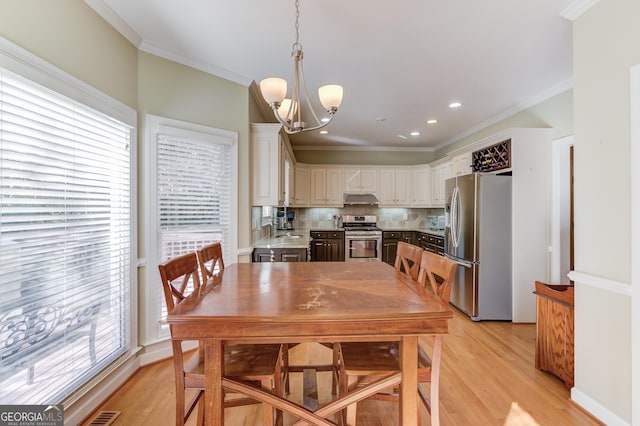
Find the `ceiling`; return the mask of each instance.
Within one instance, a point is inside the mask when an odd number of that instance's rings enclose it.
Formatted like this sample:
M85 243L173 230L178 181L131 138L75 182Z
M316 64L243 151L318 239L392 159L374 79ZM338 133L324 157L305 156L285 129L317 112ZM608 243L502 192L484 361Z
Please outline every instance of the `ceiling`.
M374 2L370 0L300 0L300 42L303 47L306 84L310 96L316 103L318 86L333 83L344 86L343 101L326 135L308 131L290 137L293 147L322 146L438 149L475 131L572 87L572 22L560 16L574 0L399 0L395 2ZM273 76L284 77L292 87L293 65L290 55L295 36L295 0L85 0L89 5L142 50L201 69L245 85ZM447 106L455 99L464 105L453 110ZM425 124L428 119L436 119L438 124ZM324 113L318 101L316 111ZM410 136L413 131L421 132L419 136Z

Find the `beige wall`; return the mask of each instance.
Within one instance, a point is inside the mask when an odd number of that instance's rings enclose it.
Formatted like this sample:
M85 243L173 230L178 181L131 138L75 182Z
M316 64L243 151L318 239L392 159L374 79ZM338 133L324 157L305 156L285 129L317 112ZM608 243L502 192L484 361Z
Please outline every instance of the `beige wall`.
M294 154L297 161L310 164L347 164L370 165L409 165L426 164L434 160L433 152L427 151L357 151L335 150L296 150L294 146Z
M137 109L137 49L108 24L82 1L76 0L0 0L0 35L10 41L132 108Z
M145 162L147 150L145 143L145 115L150 114L239 133L238 134L238 225L237 242L239 250L249 247L251 238L249 192L249 114L250 110L248 88L194 69L141 51L139 55L138 109L139 131L138 162L139 178L138 187L138 205L140 213L146 210L146 200L142 177L146 173ZM139 258L145 258L143 242L145 241L144 214L141 214L138 231L139 239ZM144 295L147 284L142 268L139 272L139 280L140 296ZM139 329L141 343L147 341L149 336L145 336L145 324L141 323ZM146 303L139 303L140 320L145 318ZM250 256L242 256L239 261L248 261Z
M640 62L638 43L640 39L640 3L636 1L608 0L599 2L574 22L574 80L575 138L575 270L590 277L598 277L618 282L623 289L630 282L630 133L630 108L629 68ZM576 282L575 335L576 365L576 389L624 421L631 423L631 322L630 297L626 294Z
M640 62L640 27L637 23L640 7L636 0L602 0L574 23L575 59L575 88L440 150L436 153L424 152L424 159L417 160L414 152L401 153L346 151L296 151L297 160L313 163L415 164L443 156L452 149L510 127L553 127L555 138L571 134L575 126L576 220L576 271L622 283L630 283L629 118L629 67ZM249 246L249 188L248 123L260 114L249 99L247 88L138 51L80 0L0 0L0 35L129 106L139 110L139 118L149 113L235 131L239 133L239 248ZM576 388L624 421L631 423L631 365L629 297L576 282Z

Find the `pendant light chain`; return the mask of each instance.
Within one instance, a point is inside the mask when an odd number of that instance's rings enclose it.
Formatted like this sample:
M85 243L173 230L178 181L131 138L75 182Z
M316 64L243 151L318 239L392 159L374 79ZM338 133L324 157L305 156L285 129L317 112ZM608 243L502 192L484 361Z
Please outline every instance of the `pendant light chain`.
M295 17L295 42L293 46L294 51L295 50L302 50L302 47L299 42L299 0L296 0L295 3L296 14Z
M283 125L283 129L289 134L315 130L325 127L331 122L342 100L343 89L340 85L331 84L323 86L318 89L319 100L330 117L319 119L310 101L305 83L302 62L303 57L302 46L299 41L299 0L295 0L295 41L292 47L291 57L294 62L294 81L291 99L285 99L287 86L286 80L279 78L267 78L261 81L260 86L263 96L273 111L276 119ZM317 125L309 126L302 118L302 105L304 101L308 113L314 118ZM281 105L288 105L280 111Z

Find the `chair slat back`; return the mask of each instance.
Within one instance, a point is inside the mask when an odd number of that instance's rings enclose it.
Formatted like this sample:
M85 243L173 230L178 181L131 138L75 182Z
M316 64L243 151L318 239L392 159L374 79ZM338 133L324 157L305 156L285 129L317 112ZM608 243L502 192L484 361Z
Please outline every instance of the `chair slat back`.
M215 242L205 246L196 251L197 255L202 277L202 282L206 284L209 279L213 277L216 273L224 270L224 263L221 244L220 242Z
M174 308L176 303L188 296L186 293L190 280L194 286L192 292L200 288L199 266L197 257L195 251L172 259L158 266L162 282L163 290L168 312Z
M420 247L402 241L398 242L396 256L394 264L394 268L403 273L411 277L412 279L417 280L419 271L421 256L424 250Z
M426 286L428 281L432 291L442 300L446 303L449 303L452 285L455 278L455 274L457 266L456 262L444 257L428 251L424 251L421 257L418 277L417 281Z

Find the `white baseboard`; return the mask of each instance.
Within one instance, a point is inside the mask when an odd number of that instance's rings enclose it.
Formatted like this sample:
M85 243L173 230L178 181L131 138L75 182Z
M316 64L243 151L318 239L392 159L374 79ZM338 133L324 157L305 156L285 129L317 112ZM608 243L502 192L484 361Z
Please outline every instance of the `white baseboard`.
M608 426L630 426L630 424L622 419L575 387L571 388L571 399L591 414Z
M130 355L110 371L99 377L88 385L89 387L83 395L68 405L64 402L64 423L71 425L78 425L84 420L113 393L118 389L140 368L139 359L135 353Z
M145 345L144 352L139 356L140 366L148 365L172 357L173 355L170 338L165 340L159 341ZM182 343L183 351L188 351L198 347L198 341L188 341Z

